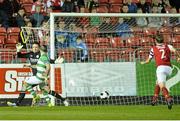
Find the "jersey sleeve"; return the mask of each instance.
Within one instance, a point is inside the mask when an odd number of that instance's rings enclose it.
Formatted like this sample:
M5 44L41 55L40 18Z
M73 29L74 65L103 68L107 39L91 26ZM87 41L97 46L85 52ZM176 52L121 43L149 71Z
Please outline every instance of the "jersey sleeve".
M152 59L154 55L154 53L153 48L150 49L149 58Z
M20 58L29 58L30 57L30 53L27 53L17 52L17 57Z

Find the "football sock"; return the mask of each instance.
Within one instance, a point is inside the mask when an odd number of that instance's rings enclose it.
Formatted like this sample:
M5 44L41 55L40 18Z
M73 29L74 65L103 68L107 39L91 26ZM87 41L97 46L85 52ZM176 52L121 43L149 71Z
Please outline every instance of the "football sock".
M64 98L56 92L52 90L51 91L50 89L49 94L63 101L66 99Z
M27 84L27 88L26 88L28 92L30 92L31 95L33 95L33 97L36 97L37 94L36 93L33 89L32 85L31 84Z
M169 93L166 87L163 87L162 89L162 93L166 100L169 98L170 98Z
M160 88L159 85L156 85L154 91L154 96L157 97L158 97L160 92Z
M43 90L42 89L45 100L49 103L50 102L50 98L48 94L48 91L44 89Z
M17 106L19 106L24 98L26 94L25 92L21 92L19 95L19 96L16 102L15 102Z

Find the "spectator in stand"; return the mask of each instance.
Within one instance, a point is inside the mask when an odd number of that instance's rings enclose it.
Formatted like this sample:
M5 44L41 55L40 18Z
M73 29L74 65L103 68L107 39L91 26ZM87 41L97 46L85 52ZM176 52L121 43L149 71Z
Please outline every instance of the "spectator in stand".
M112 21L111 23L111 18L110 17L106 17L102 19L102 22L100 26L99 27L99 31L100 33L103 32L101 33L105 32L105 34L101 34L103 35L101 36L108 37L113 34L111 33L113 28Z
M79 26L83 29L87 27L88 25L89 27L89 17L80 17L78 21L79 21ZM86 13L87 12L85 7L81 6L83 7L80 7L80 13Z
M45 8L46 10L46 5L44 1L45 0L37 0L33 3L31 11L32 14L36 13L36 8L37 6L41 8L38 9L40 9L40 13L44 13L46 11Z
M88 61L88 50L85 42L84 41L83 37L79 35L76 40L76 42L74 46L72 47L76 49L75 58L76 61L79 62L84 62Z
M148 22L148 27L155 27L160 28L163 24L162 18L158 17L149 17L148 20L149 24ZM152 11L152 13L158 13L158 7L157 6L153 6Z
M152 0L152 1L151 5L154 6L158 6L159 2L158 0Z
M129 17L125 17L124 20L124 22L130 25L136 25L136 21L135 18ZM129 13L129 8L127 4L123 4L121 11L121 13Z
M172 6L170 4L169 0L164 0L164 9L162 10L165 10L161 12L164 13L170 13L170 12L172 8Z
M49 24L48 20L44 20L42 21L41 30L38 31L38 38L40 42L41 45L47 45L49 42L50 35L49 34Z
M118 36L122 38L123 41L130 37L133 37L134 36L130 27L126 22L125 23L123 18L119 18L119 20L116 26L116 32Z
M41 12L41 6L37 5L36 5L35 9L37 11L30 16L31 20L33 23L33 27L40 27L41 24L44 19L44 16Z
M57 31L55 31L55 46L57 51L60 47L61 49L64 48L68 48L69 46L68 37L68 33L64 31L67 31L66 28L65 22L62 20L60 20L57 26L57 30L56 28Z
M44 20L46 20L46 21L50 19L50 13L53 12L52 7L51 7L47 8L46 12L47 11L45 15L44 16Z
M170 17L168 21L168 25L174 26L180 24L180 18L174 17ZM170 11L170 13L175 14L177 14L177 12L176 8L172 8Z
M79 36L79 32L78 34L77 31L76 31L78 27L77 26L75 23L71 23L69 26L69 27L68 31L72 32L68 34L68 40L70 44L69 45L70 48L75 46L77 37Z
M91 17L90 18L90 25L95 27L99 27L99 26L102 22L100 17L98 16L93 16ZM92 13L97 13L97 11L96 7L93 7L92 9Z
M8 5L7 0L0 0L0 16L2 19L2 26L7 28L8 27L10 26L9 19L10 17L7 12L7 9L10 9L7 7L10 7L6 5Z
M76 12L75 7L75 5L73 1L71 0L65 0L65 1L62 7L62 12Z
M17 14L16 12L13 16L15 17L16 21L18 27L22 27L26 25L26 23L30 21L30 18L29 17L25 15L25 12L24 8L20 8Z
M158 9L158 13L162 13L160 12L164 13L165 12L164 9L164 2L161 0L160 0L157 2L158 6L157 4ZM154 6L156 6L155 4Z
M25 25L26 28L22 29L23 31L23 35L24 37L22 38L26 39L22 41L26 41L27 38L29 40L27 41L32 41L33 43L35 35L34 34L33 30L30 28L32 28L32 24L31 21L28 21ZM25 45L24 46L25 48Z
M46 5L47 3L47 8L52 7L52 9L54 12L58 12L62 11L62 7L64 3L64 0L47 0Z
M147 18L145 17L136 17L136 24L140 27L146 27L148 23L147 20ZM141 13L140 14L143 12L141 8L138 8L137 13Z
M151 5L148 1L147 3L146 0L141 0L139 1L141 2L137 3L137 7L140 9L142 9L142 12L145 13L150 13L151 9Z
M131 1L133 0L125 0L125 4L127 4L128 8L128 13L137 13L137 5L136 4Z
M96 0L89 0L87 4L87 9L88 7L90 14L92 12L93 8L99 7L98 6L98 1Z
M85 3L84 0L74 0L75 5L77 6L80 11L81 6L82 7L85 7Z

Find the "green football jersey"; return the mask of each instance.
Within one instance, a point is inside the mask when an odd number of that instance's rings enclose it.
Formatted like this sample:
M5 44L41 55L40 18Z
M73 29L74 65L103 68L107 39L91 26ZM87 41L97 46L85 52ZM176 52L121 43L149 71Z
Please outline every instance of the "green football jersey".
M36 65L37 69L37 73L36 76L39 80L44 81L45 80L45 76L44 78L43 74L46 70L46 64L49 64L50 62L48 57L47 54L42 54L44 55L41 55L37 63L37 67Z

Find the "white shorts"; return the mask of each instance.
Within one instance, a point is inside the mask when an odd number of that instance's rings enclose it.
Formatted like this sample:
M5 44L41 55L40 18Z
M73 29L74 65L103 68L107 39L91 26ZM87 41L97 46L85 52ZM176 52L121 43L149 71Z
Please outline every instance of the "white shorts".
M172 68L170 66L160 65L162 66L158 66L156 72L157 79L157 83L165 83L168 75L169 76L170 76L172 72Z
M27 77L25 80L26 83L31 84L39 84L43 82L35 77L37 76L33 76L31 77Z

